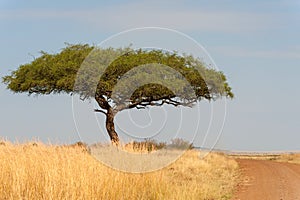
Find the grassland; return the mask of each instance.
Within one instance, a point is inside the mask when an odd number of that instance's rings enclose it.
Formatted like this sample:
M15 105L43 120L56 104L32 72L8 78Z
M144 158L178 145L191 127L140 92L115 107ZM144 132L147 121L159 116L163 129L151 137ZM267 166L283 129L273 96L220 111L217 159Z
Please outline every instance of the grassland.
M284 154L280 155L277 159L274 159L281 162L286 162L300 164L300 153L289 153L288 154Z
M180 199L215 200L230 199L233 191L236 185L238 173L238 165L233 159L229 158L224 155L215 153L208 154L204 159L199 159L199 152L195 150L189 150L179 159L174 163L161 170L153 172L140 174L125 173L120 171L117 171L105 166L96 160L80 147L72 147L40 144L40 143L12 144L8 142L2 142L0 145L0 195L1 199L99 199Z
M293 152L295 153L289 152L280 152L276 153L241 153L229 154L229 157L237 159L247 159L266 160L271 160L280 162L284 162L300 164L300 153Z

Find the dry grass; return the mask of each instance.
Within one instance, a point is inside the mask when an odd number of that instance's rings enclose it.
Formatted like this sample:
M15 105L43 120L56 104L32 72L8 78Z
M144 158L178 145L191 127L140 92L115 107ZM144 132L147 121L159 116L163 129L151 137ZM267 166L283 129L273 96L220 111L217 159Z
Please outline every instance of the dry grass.
M248 159L265 160L269 160L281 162L286 162L300 164L300 153L275 153L277 154L271 153L253 153L247 154L243 153L245 154L233 154L229 155L229 157L237 159Z
M40 143L12 144L6 142L0 144L0 199L101 199L183 199L212 200L229 199L236 184L238 167L237 163L232 159L220 154L210 154L203 159L199 159L199 152L192 150L187 151L181 158L171 165L161 170L149 173L139 174L126 173L114 170L105 166L97 161L80 147L62 147L51 145L45 145Z
M229 157L237 159L246 159L263 160L277 160L280 156L280 154L276 154L262 153L250 153L248 154L244 153L242 154L230 154Z
M284 154L280 155L277 159L277 161L283 162L287 162L292 163L300 164L300 153L291 153L287 154Z

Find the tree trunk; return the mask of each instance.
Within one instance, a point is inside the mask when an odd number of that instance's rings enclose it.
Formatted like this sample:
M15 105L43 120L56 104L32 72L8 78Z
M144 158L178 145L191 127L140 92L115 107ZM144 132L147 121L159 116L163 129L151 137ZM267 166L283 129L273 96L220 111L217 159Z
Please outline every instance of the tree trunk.
M119 142L119 138L118 135L115 130L114 121L114 113L112 108L110 107L111 108L107 109L106 120L106 128L112 143L113 143L113 144L118 146Z
M100 111L106 115L106 129L110 138L111 142L115 145L118 146L119 142L119 138L118 135L115 130L114 122L114 118L115 114L113 109L112 108L109 104L107 100L101 95L96 95L95 98L98 104L102 109L106 110L106 114L104 111Z

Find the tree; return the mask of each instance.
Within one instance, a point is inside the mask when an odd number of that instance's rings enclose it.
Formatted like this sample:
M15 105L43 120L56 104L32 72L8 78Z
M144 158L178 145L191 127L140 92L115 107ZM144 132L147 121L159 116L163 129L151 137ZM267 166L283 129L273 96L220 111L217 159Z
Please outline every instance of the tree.
M59 93L76 94L80 95L82 100L94 98L100 107L94 111L105 114L106 118L106 128L112 143L119 144L119 137L115 130L114 121L115 115L122 110L135 108L140 109L150 106L161 106L165 104L176 106L192 106L198 101L203 99L214 100L223 97L233 98L233 94L228 84L225 76L222 72L207 68L204 63L190 55L179 55L175 52L171 53L160 50L134 50L129 47L117 49L110 48L104 49L99 48L85 44L77 44L75 45L68 45L56 54L50 54L42 51L40 56L28 64L20 65L17 70L12 71L10 75L3 77L3 81L7 86L8 89L16 93L23 93L42 95ZM151 74L154 74L156 78L151 78ZM104 70L103 65L109 65ZM114 58L112 62L107 62L112 58ZM139 68L144 70L133 70ZM141 85L136 83L146 83ZM117 85L122 85L115 89ZM134 79L129 78L133 75ZM99 70L99 67L105 71Z

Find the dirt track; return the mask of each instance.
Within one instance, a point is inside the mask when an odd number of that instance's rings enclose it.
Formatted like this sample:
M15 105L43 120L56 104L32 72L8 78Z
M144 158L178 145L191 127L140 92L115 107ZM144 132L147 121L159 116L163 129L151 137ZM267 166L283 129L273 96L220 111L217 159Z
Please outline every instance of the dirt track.
M242 173L242 181L239 185L237 189L236 194L233 200L300 200L300 165L287 163L281 163L273 161L259 160L237 159L241 169Z

